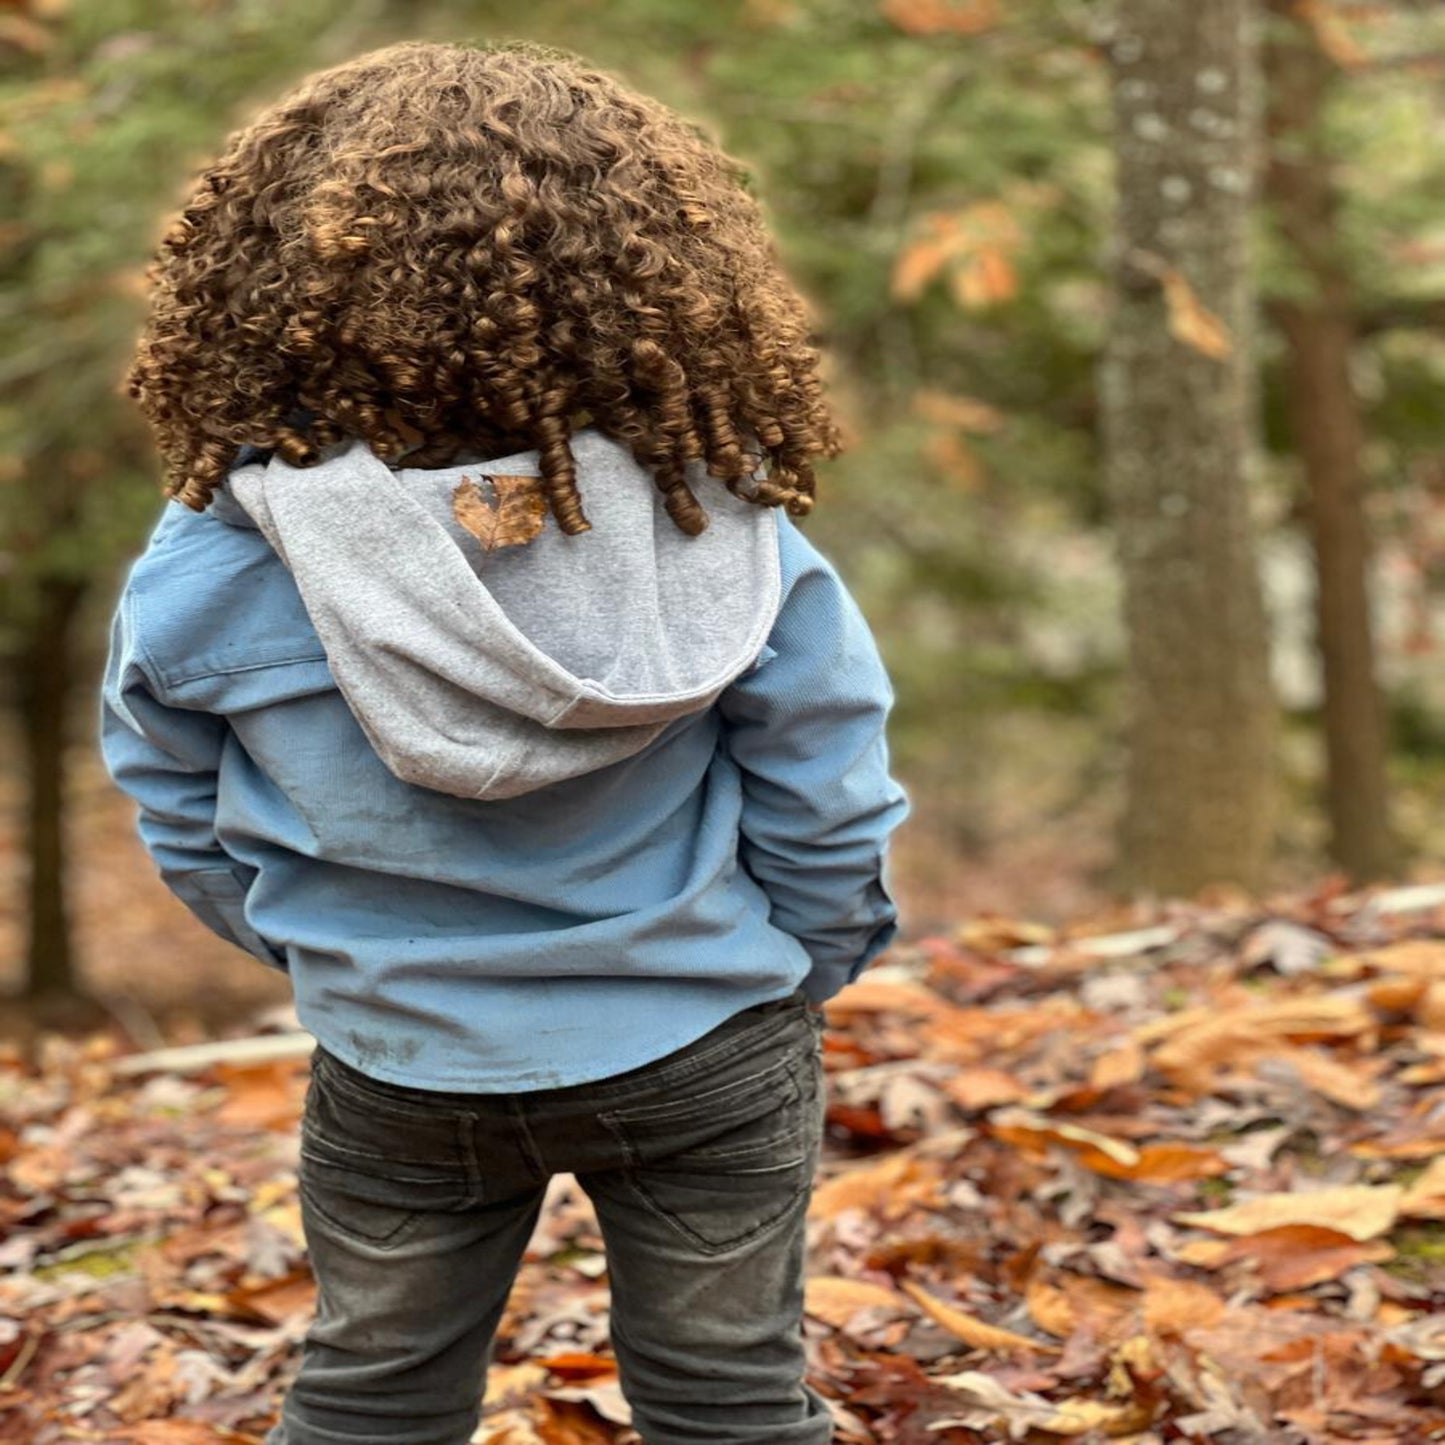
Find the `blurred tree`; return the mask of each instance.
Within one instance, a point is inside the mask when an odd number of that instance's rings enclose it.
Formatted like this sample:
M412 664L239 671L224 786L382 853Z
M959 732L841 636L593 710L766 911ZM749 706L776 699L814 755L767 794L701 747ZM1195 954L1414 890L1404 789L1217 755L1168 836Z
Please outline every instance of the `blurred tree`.
M193 149L218 136L237 103L279 77L351 52L386 7L319 0L280 24L263 6L214 7L177 0L93 0L82 7L46 0L6 8L0 28L0 194L14 203L0 232L0 469L0 656L26 755L27 993L40 999L76 992L66 901L65 766L78 680L77 627L159 506L149 440L118 388L122 359L139 319L140 272L157 236L157 213L189 183L189 172L206 157Z
M1112 66L1117 174L1117 299L1103 376L1103 417L1125 595L1130 677L1130 747L1121 862L1129 883L1167 894L1189 893L1218 880L1258 886L1270 857L1274 817L1273 702L1247 486L1254 428L1249 273L1246 255L1257 95L1256 50L1249 0L1206 0L1184 8L1166 0L1118 0L1109 48Z
M1368 579L1370 540L1364 505L1364 420L1352 373L1359 336L1360 299L1344 252L1339 191L1324 116L1340 71L1340 60L1326 52L1328 40L1294 0L1268 0L1269 32L1265 48L1269 139L1266 196L1297 286L1292 294L1273 297L1269 310L1288 347L1284 384L1293 443L1303 466L1308 524L1315 558L1317 635L1322 667L1326 786L1331 855L1353 880L1387 878L1399 864L1399 851L1392 832L1386 773L1386 714L1377 675Z

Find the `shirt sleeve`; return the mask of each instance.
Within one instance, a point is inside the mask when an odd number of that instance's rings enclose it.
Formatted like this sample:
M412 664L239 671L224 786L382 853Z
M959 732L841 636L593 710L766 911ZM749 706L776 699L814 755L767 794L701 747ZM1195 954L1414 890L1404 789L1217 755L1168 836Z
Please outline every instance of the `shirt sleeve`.
M740 860L769 896L773 924L802 942L814 965L802 986L810 1000L820 1004L857 978L897 933L897 910L887 886L887 838L908 813L906 794L890 774L886 726L893 690L868 625L835 570L786 519L779 519L784 599L759 663L730 687L719 700L729 750L744 780Z
M218 769L229 726L222 716L166 705L152 680L135 627L133 601L128 593L123 595L114 620L101 698L101 752L113 781L139 805L138 832L169 890L210 930L273 968L288 971L286 958L248 923L244 907L256 871L232 857L218 841L215 829Z

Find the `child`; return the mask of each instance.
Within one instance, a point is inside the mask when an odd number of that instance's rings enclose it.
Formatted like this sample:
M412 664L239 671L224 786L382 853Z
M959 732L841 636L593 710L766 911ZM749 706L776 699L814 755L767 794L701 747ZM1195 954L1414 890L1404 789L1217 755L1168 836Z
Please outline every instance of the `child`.
M813 505L813 459L839 450L804 316L737 165L681 118L576 59L551 49L402 43L314 75L231 139L162 243L128 388L150 420L166 465L170 504L120 598L104 690L102 747L115 780L140 803L140 832L171 889L211 929L291 977L300 1021L318 1039L301 1136L299 1185L319 1307L271 1445L464 1445L475 1429L493 1337L552 1173L571 1172L595 1204L608 1256L612 1342L637 1429L647 1445L818 1445L832 1436L827 1402L802 1379L803 1221L824 1129L820 1005L861 973L897 927L882 872L887 837L906 811L884 745L890 687L865 623L834 571L789 521Z

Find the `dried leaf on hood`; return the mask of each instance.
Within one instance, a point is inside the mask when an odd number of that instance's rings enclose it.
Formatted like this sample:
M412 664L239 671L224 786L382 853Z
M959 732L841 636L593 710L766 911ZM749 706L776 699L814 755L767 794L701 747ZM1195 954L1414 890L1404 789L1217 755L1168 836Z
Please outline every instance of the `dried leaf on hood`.
M486 552L529 543L541 532L547 509L541 479L535 476L487 475L481 480L488 484L495 501L490 501L475 481L465 477L453 491L453 514L458 523L479 541Z

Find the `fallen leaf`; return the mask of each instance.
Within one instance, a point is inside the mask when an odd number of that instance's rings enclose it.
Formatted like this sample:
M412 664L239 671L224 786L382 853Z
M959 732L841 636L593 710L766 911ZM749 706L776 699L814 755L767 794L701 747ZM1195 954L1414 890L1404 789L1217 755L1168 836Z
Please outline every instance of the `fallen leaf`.
M900 1281L899 1288L919 1305L931 1319L972 1348L992 1352L1008 1352L1022 1350L1057 1354L1059 1347L1051 1342L1041 1342L983 1322L955 1307L935 1298L911 1281Z
M1227 1235L1246 1235L1295 1224L1312 1225L1334 1231L1357 1241L1371 1239L1389 1231L1398 1216L1405 1190L1398 1185L1336 1187L1310 1192L1265 1194L1221 1209L1176 1214L1177 1221Z
M1079 1154L1080 1163L1094 1172L1111 1178L1159 1185L1215 1177L1228 1172L1230 1165L1216 1150L1206 1147L1173 1142L1162 1142L1142 1146L1133 1160L1120 1160L1107 1153L1085 1147Z
M877 1213L883 1218L900 1218L916 1205L937 1202L940 1198L941 1165L938 1161L921 1159L910 1151L880 1157L876 1162L856 1167L818 1185L814 1190L808 1208L809 1217L829 1219L849 1208Z
M1136 1083L1143 1077L1146 1065L1146 1054L1135 1039L1128 1039L1118 1046L1108 1050L1094 1059L1090 1069L1089 1086L1101 1092Z
M1249 1261L1264 1287L1278 1293L1293 1291L1338 1278L1364 1263L1383 1263L1394 1257L1395 1252L1389 1245L1378 1241L1359 1242L1338 1231L1311 1225L1285 1225L1234 1239L1189 1242L1178 1250L1180 1261L1213 1271L1241 1261Z
M1142 1309L1145 1327L1152 1334L1168 1334L1181 1335L1190 1329L1214 1326L1226 1310L1224 1302L1214 1290L1196 1281L1155 1274L1146 1281Z
M933 1377L936 1383L946 1385L978 1408L957 1421L966 1428L977 1428L985 1423L1004 1424L1012 1438L1019 1438L1030 1429L1063 1436L1081 1436L1097 1431L1116 1437L1146 1427L1150 1415L1135 1404L1117 1405L1098 1400L1072 1399L1056 1403L1034 1393L1015 1393L991 1376L975 1371ZM928 1428L939 1431L954 1422L933 1419Z
M838 1276L812 1276L805 1281L804 1310L836 1329L844 1329L862 1309L904 1310L905 1303L894 1290L873 1282Z
M1411 1217L1445 1219L1445 1153L1430 1162L1422 1173L1408 1187L1402 1199L1400 1209L1401 1215Z
M1344 957L1341 962L1359 964L1376 972L1445 980L1445 943L1435 940L1414 939L1404 941L1382 948Z

